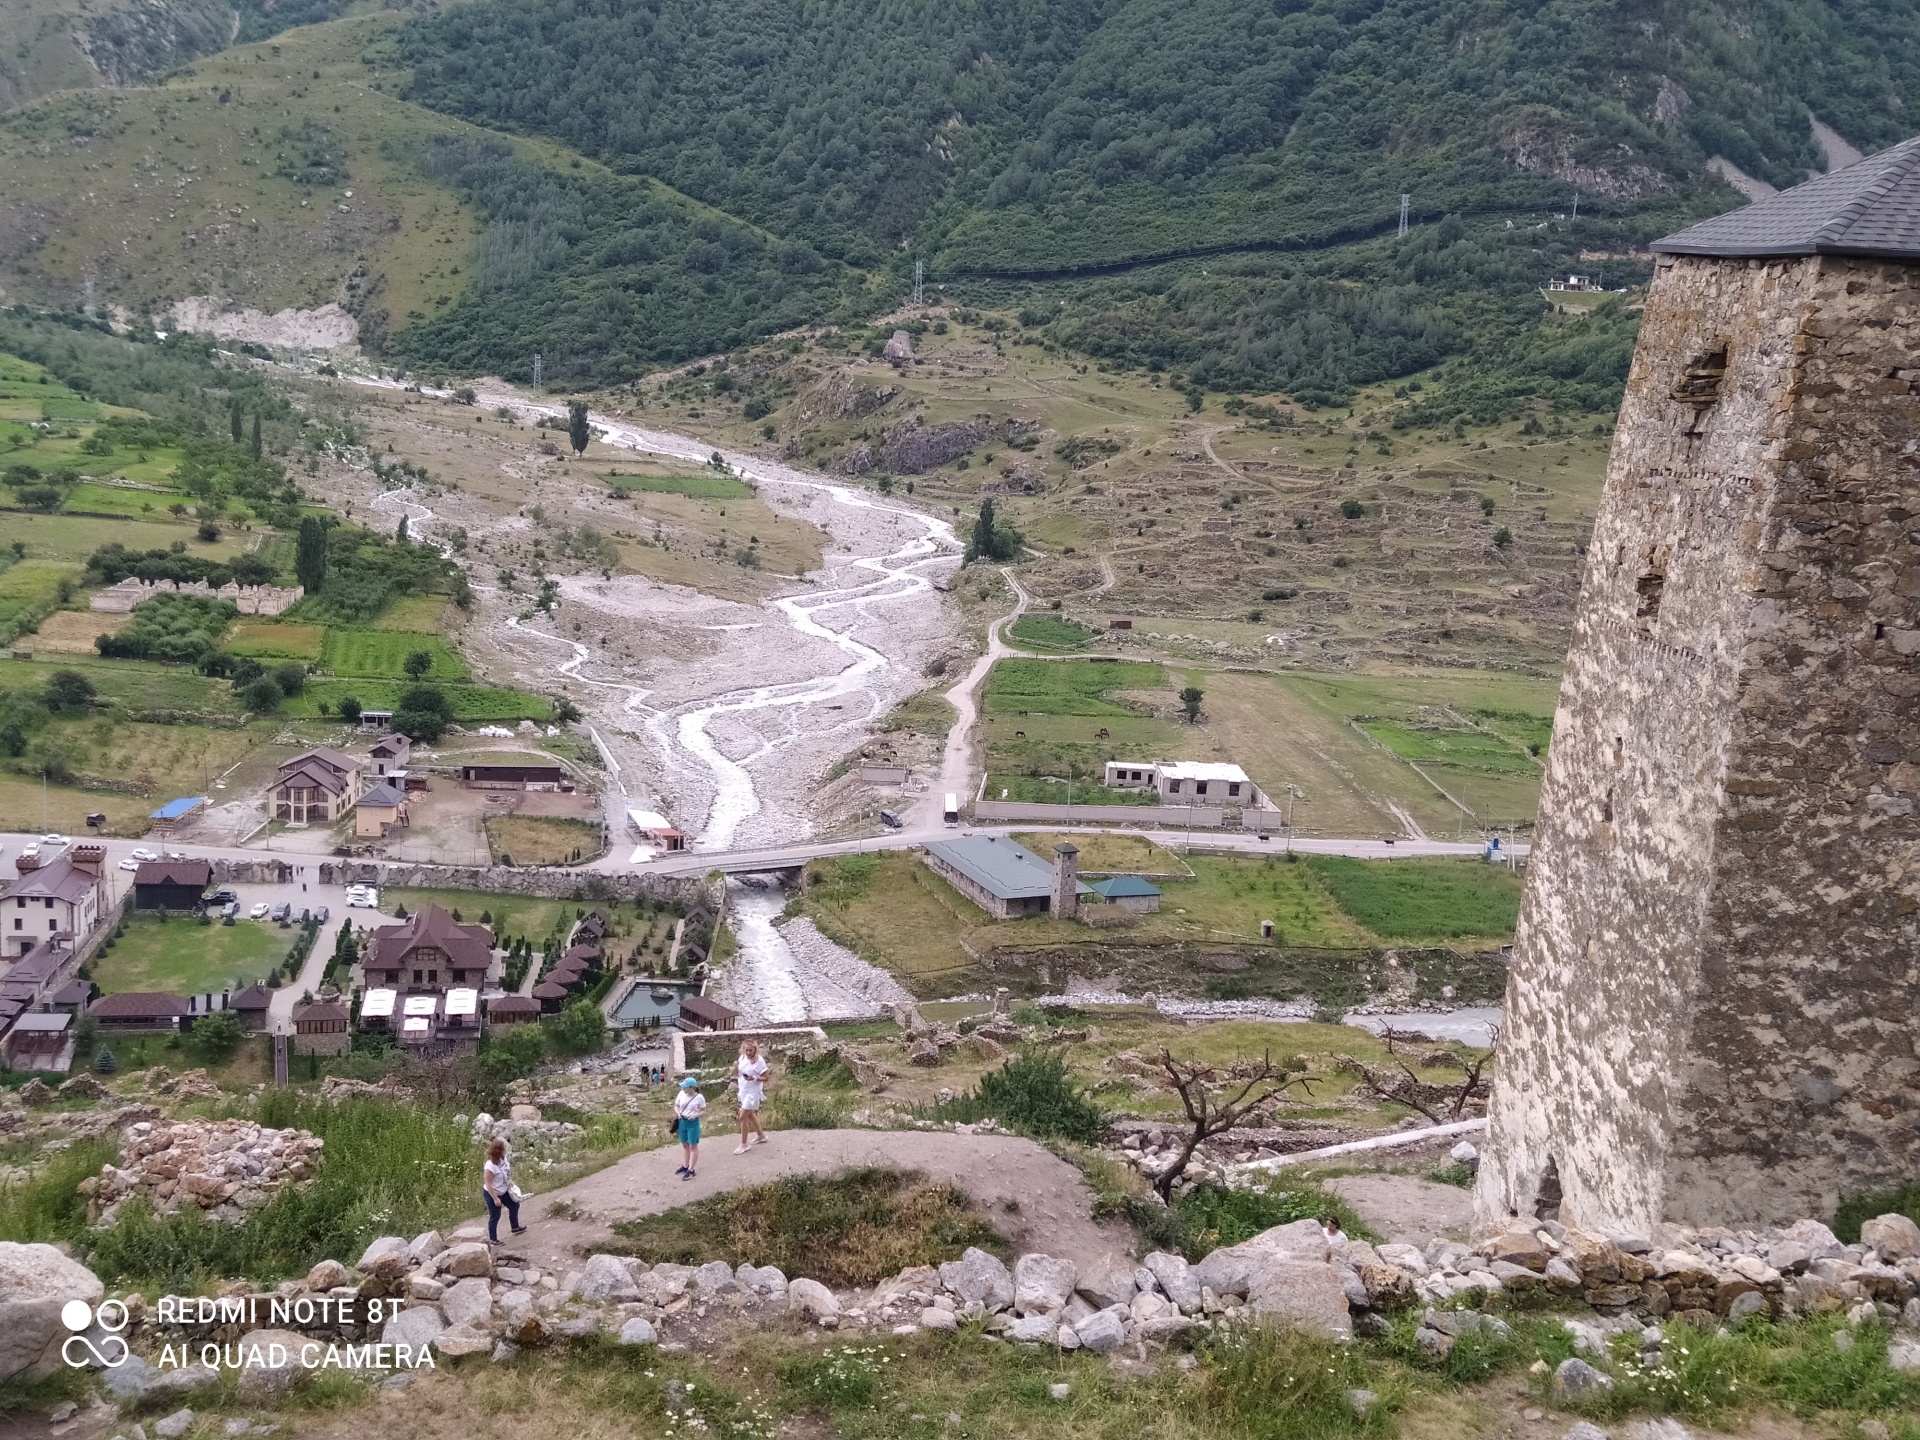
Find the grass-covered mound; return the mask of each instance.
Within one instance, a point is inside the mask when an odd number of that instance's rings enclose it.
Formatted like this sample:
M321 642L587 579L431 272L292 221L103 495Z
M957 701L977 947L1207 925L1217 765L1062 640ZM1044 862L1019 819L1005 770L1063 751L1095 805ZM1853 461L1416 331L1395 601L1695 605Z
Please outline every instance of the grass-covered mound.
M805 1276L835 1287L870 1285L905 1268L955 1259L970 1245L1006 1254L1006 1244L989 1223L969 1209L965 1195L955 1186L912 1172L860 1167L829 1176L796 1176L706 1199L689 1206L613 1227L639 1256L651 1262L701 1264L716 1260L776 1266L790 1276Z

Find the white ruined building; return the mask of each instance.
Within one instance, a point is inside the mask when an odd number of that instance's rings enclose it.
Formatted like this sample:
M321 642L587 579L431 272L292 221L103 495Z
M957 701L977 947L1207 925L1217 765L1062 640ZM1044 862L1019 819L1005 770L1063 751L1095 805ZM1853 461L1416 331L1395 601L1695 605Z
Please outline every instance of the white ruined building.
M231 581L215 590L203 581L180 582L169 580L149 581L130 576L114 585L94 592L88 602L92 611L126 614L139 604L162 594L178 594L221 599L233 602L240 614L274 616L282 614L305 595L303 587L241 586Z

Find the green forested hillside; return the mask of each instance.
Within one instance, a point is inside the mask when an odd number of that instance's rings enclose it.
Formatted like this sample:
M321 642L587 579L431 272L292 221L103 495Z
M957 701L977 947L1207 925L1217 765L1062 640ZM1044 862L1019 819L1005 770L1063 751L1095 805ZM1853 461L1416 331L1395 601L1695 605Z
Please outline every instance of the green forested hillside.
M1578 186L1595 221L1632 217L1665 224L1702 205L1699 180L1712 153L1776 184L1791 183L1820 161L1806 125L1810 108L1866 149L1904 135L1903 113L1920 102L1920 14L1893 0L1768 0L1739 6L1668 0L1061 0L1040 4L766 0L721 8L686 0L483 0L413 26L402 44L415 100L491 124L546 134L860 263L908 240L947 271L1049 272L1232 245L1322 243L1372 233L1395 218L1402 191L1423 219L1457 212L1529 217L1566 208Z
M1446 389L1445 405L1481 412L1523 391L1606 405L1623 377L1634 325L1625 311L1543 324L1538 285L1554 271L1601 269L1615 285L1645 277L1633 255L1653 236L1740 200L1706 169L1712 155L1783 187L1825 163L1810 133L1810 112L1868 151L1903 136L1920 105L1920 11L1894 0L1633 0L1060 0L1047 4L767 0L719 8L685 0L483 0L409 25L397 41L410 99L494 127L555 137L623 171L647 175L839 262L902 274L917 257L952 295L1028 302L1027 324L1105 359L1175 369L1196 388L1281 388L1324 399L1458 355L1475 359ZM456 312L431 332L438 347L468 334ZM1395 237L1401 194L1410 195L1413 234ZM775 288L774 305L805 303L791 288Z
M48 98L0 119L0 280L13 296L70 305L85 293L139 313L203 291L266 308L338 300L359 318L363 344L419 366L528 379L536 350L552 380L607 384L808 321L867 319L898 304L917 259L939 298L1019 313L1025 334L1118 364L1163 370L1188 391L1278 391L1317 404L1440 365L1408 405L1425 423L1501 413L1526 397L1602 409L1618 394L1635 325L1629 305L1556 315L1539 294L1553 273L1590 272L1615 289L1645 279L1647 240L1742 198L1708 168L1715 157L1781 187L1828 163L1810 128L1813 116L1865 151L1904 137L1920 114L1920 9L1906 0L739 0L482 0L444 7L431 0L242 0L237 45L154 86ZM208 0L114 0L88 12L94 33L122 14L153 17L143 56L208 8ZM0 0L50 35L72 20L67 0ZM29 86L74 86L71 45L52 55Z

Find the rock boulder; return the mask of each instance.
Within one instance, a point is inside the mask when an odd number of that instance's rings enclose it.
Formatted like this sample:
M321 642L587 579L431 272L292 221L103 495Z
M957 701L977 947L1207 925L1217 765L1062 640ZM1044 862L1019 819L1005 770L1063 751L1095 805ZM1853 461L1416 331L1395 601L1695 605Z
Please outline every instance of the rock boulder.
M62 1322L61 1311L69 1301L80 1300L92 1305L104 1296L104 1284L88 1269L49 1244L0 1242L0 1382L14 1378L33 1379L51 1374L61 1364L60 1349L70 1332Z

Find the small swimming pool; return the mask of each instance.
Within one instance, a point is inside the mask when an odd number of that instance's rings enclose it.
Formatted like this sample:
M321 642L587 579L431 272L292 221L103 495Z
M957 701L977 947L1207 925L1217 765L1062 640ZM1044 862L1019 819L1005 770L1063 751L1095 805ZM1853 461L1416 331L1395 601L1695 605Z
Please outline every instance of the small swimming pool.
M610 1019L617 1028L631 1028L655 1020L664 1025L678 1018L681 995L697 993L698 987L695 983L664 984L642 979L616 1006Z

